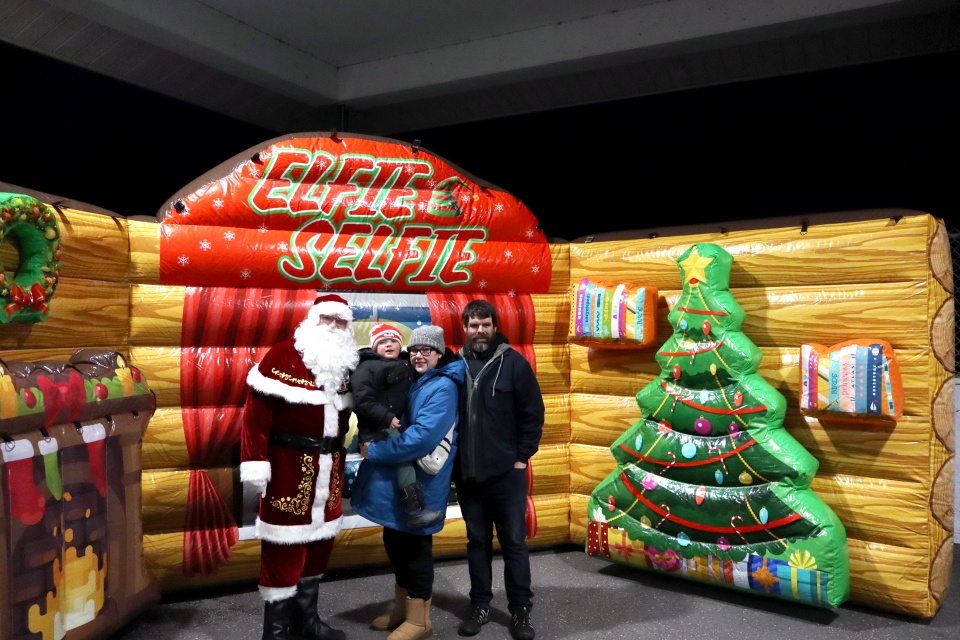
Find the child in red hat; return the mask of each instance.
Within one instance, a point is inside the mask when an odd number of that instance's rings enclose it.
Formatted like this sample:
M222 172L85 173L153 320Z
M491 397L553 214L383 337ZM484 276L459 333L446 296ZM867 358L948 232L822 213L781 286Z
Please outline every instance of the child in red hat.
M402 336L397 328L385 323L376 323L370 331L371 347L359 350L359 364L351 376L351 383L355 404L354 410L358 419L358 439L361 444L399 436L402 428L400 418L406 412L408 392L414 376L408 355L402 351ZM408 527L420 528L437 520L442 514L426 509L420 484L416 480L414 462L396 465L397 484L406 514Z

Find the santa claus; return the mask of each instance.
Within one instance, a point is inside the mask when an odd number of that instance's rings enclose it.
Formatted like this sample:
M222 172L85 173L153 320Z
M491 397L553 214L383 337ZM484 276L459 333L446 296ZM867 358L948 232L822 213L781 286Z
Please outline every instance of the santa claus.
M319 297L295 332L294 338L275 345L246 377L251 390L245 406L241 444L241 479L261 492L260 509L255 528L256 536L262 540L260 592L265 602L263 639L286 640L288 634L311 639L344 640L346 634L323 623L317 612L319 581L326 569L335 537L341 526L341 495L344 472L344 436L347 432L352 397L347 386L349 373L358 363L351 312L345 300L334 294Z

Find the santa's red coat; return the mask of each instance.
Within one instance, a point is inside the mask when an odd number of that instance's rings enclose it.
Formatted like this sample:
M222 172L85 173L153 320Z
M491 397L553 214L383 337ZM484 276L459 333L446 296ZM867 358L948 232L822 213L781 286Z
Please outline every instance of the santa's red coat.
M318 438L341 436L347 433L352 396L348 391L346 377L342 387L332 392L315 386L313 375L304 363L292 339L275 345L248 375L247 381L251 388L245 407L241 443L241 479L246 482L268 481L266 495L262 497L255 531L258 538L281 544L297 544L332 538L339 532L342 518L341 503L344 469L344 451L324 454L268 444L271 429Z

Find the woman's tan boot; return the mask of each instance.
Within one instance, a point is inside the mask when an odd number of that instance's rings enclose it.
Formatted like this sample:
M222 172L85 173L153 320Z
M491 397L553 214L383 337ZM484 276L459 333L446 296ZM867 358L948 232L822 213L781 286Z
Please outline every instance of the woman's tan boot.
M406 618L406 610L407 590L395 584L395 600L392 604L390 609L384 614L378 617L372 622L371 627L376 630L393 630L402 624Z
M429 617L432 598L427 600L407 598L406 603L406 620L394 631L388 636L387 640L420 640L432 636L432 625Z

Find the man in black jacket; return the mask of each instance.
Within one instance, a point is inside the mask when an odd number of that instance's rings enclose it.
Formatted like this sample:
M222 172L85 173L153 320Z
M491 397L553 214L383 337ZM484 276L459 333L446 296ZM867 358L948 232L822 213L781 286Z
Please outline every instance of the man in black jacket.
M460 352L467 364L466 383L461 389L457 464L454 471L458 497L467 530L471 612L460 626L460 634L474 636L489 619L489 607L492 597L492 527L495 523L504 558L504 575L511 620L510 633L517 640L531 640L536 636L529 617L532 601L530 565L526 543L527 466L530 458L537 452L544 422L544 404L537 380L530 365L522 355L510 347L505 337L498 332L498 319L495 307L485 300L473 300L466 305L462 313L466 343Z

